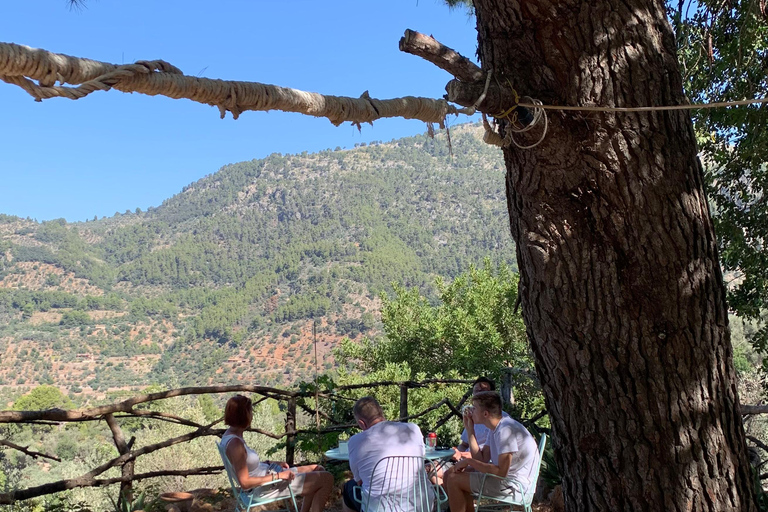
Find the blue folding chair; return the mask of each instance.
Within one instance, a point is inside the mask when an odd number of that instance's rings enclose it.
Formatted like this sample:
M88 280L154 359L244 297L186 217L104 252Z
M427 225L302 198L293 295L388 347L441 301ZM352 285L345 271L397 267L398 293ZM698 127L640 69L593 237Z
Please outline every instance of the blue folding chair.
M354 487L353 498L361 505L361 509L365 512L431 512L435 497L435 491L434 484L429 480L425 466L426 460L420 456L391 456L382 459L373 468L370 481L370 490L364 493L360 487Z
M226 454L226 447L217 442L216 444L224 464L225 468L231 487L233 495L236 501L236 510L239 511L247 512L254 507L285 500L289 500L293 505L293 512L299 512L293 492L289 485L289 496L268 497L267 498L260 496L260 493L276 485L284 482L281 480L272 481L257 487L246 490L242 489L240 485L233 467ZM280 511L290 512L288 506Z
M485 474L483 478L479 495L477 497L475 505L475 511L478 512L480 508L480 501L484 499L488 500L492 500L513 506L522 506L526 512L532 512L531 506L535 489L536 483L538 479L541 463L546 443L546 434L542 434L538 448L539 454L539 458L532 476L533 487L525 493L521 483L511 478L503 478L495 475ZM484 487L488 478L493 478L501 480L516 491L514 496L505 497L489 496L483 494ZM516 500L516 496L521 497Z

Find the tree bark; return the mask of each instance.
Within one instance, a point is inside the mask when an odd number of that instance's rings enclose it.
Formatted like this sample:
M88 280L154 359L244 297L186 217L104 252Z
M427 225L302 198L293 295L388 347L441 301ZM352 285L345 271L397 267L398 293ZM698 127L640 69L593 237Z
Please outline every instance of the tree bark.
M550 113L549 135L533 150L504 149L511 230L517 245L523 313L550 415L558 463L563 475L567 511L756 511L736 388L723 283L690 116L685 110L648 113ZM492 69L499 81L548 104L617 106L670 105L685 103L672 33L661 0L475 0L480 56L484 70Z

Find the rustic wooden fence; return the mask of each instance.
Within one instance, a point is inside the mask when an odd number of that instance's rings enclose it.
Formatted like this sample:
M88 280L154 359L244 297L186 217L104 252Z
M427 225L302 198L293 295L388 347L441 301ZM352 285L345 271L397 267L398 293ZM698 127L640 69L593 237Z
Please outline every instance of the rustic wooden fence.
M399 387L399 421L414 420L441 408L447 411L430 427L434 431L454 417L461 418L460 408L470 395L470 389L454 404L446 397L415 413L410 413L408 406L408 390L440 385L461 384L469 386L472 381L457 379L432 379L421 381L388 381L342 386L326 389L287 390L264 386L240 385L181 388L136 396L120 402L86 409L72 410L55 409L40 411L0 411L0 424L59 425L72 422L105 421L111 432L119 455L75 478L62 480L0 494L0 506L80 487L96 487L120 483L122 496L131 496L133 482L163 476L209 475L221 472L224 466L216 466L155 471L146 473L134 473L135 462L140 457L168 447L206 436L221 436L226 429L220 427L221 419L205 425L171 413L137 408L141 405L178 396L244 392L260 395L254 402L254 406L265 400L272 399L285 403L285 430L277 434L253 427L249 430L277 440L285 439L285 460L290 464L294 464L297 436L303 434L321 434L344 431L357 426L353 424L344 424L318 406L320 398L349 403L355 399L344 394L353 390L392 387ZM137 449L133 448L135 437L127 440L117 420L122 418L141 418L146 420L163 421L191 427L193 430L185 434ZM5 439L0 439L0 447L20 451L32 457L59 461L58 457L34 451ZM317 420L314 429L297 429L297 413L298 409ZM541 412L523 423L536 434L547 430L535 424L546 416L546 411ZM101 477L110 468L120 468L122 476L109 478Z

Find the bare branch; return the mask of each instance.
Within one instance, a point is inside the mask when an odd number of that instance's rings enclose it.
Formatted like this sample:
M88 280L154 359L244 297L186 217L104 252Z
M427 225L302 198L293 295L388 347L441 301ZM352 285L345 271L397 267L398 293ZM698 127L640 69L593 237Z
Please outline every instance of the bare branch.
M184 476L217 474L223 470L224 466L213 466L182 470L163 470L139 474L129 477L123 476L106 479L84 478L57 481L33 488L18 490L7 493L0 493L0 505L7 505L19 501L56 493L62 490L83 487L96 487L165 476Z
M193 432L158 443L144 447L138 450L129 452L111 460L78 477L45 484L0 495L0 504L9 504L15 501L58 492L78 487L91 486L96 481L95 477L101 474L110 468L122 465L134 460L139 456L200 437L215 435L221 435L223 431L219 430L198 430Z
M407 29L399 42L399 49L404 52L421 57L444 70L463 82L473 82L482 80L483 76L482 69L475 64L469 59L431 37L412 30Z
M743 403L740 407L741 413L742 415L763 414L768 413L768 405L743 405Z
M23 447L15 444L9 441L0 439L0 446L5 446L12 449L22 452L34 458L41 457L56 461L61 463L61 459L58 457L49 455L31 450L27 449L30 447Z
M746 435L746 438L752 442L767 453L768 453L768 445L767 445L758 439L753 436L749 435Z
M213 386L191 387L175 389L133 397L121 402L88 409L74 410L53 409L42 411L0 411L0 423L29 423L33 421L75 422L80 421L92 421L99 420L107 414L120 413L139 415L173 417L165 413L145 413L133 408L138 404L180 396L202 394L215 394L235 392L249 392L264 395L274 399L294 397L314 397L314 391L301 392L297 391L288 391L271 387L251 385L228 385L226 386ZM340 386L320 394L321 397L334 398L344 398L334 394L339 391L397 385L405 385L412 388L425 386L431 384L469 384L474 381L462 379L430 379L421 382L409 381L400 382L390 381L385 381L354 385ZM198 425L176 417L179 421L186 421L188 425L199 429Z
M195 428L204 428L204 425L199 424L190 420L168 413L158 411L154 411L138 409L132 409L130 412L116 417L120 418L127 417L149 417L187 426Z
M80 99L96 91L114 88L124 92L137 92L149 95L161 95L177 99L183 98L218 107L222 118L228 110L236 118L245 110L261 111L278 110L328 118L336 126L348 121L354 124L369 123L381 118L399 117L443 125L447 115L463 113L462 109L450 105L444 100L409 96L385 100L371 98L366 91L358 98L325 95L254 82L217 80L184 75L179 69L164 61L139 61L134 64L117 65L53 53L10 43L0 43L0 80L21 87L38 101L55 97ZM54 84L78 84L77 88Z
M248 385L229 385L223 386L189 387L136 396L122 402L88 409L75 410L52 409L44 411L0 411L0 423L16 423L40 420L59 421L91 421L101 419L104 415L117 412L134 413L133 407L139 404L174 397L195 394L208 394L238 392L267 393L286 397L295 396L296 392L286 391L271 387Z
M485 89L485 82L481 81L470 83L463 82L458 80L451 80L446 86L446 99L451 102L467 107L472 107L481 96L485 93L485 99L476 107L480 111L495 116L500 114L515 106L519 99L511 88L502 88L497 83L491 82L486 92Z
M119 502L126 500L130 503L133 498L133 490L131 478L134 474L135 461L130 461L122 465L122 476L127 479L121 483ZM106 414L105 419L112 433L114 442L119 454L122 455L130 452L130 447L126 441L123 433L117 422L112 414ZM132 443L135 438L131 438L131 445Z
M311 415L317 415L321 416L328 421L334 424L339 424L331 416L323 411L313 409L307 405L301 402L297 402L297 406L306 412Z

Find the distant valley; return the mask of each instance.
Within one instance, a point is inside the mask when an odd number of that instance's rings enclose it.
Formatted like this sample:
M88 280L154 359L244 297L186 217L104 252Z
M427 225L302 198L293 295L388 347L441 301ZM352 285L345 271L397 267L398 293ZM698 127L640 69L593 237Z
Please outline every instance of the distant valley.
M280 155L228 165L190 185L158 207L85 222L67 223L63 219L41 222L0 214L0 407L38 384L54 384L79 401L98 400L115 393L133 391L151 384L169 386L244 383L286 385L314 374L313 324L316 328L320 373L334 370L333 348L343 337L381 336L379 294L389 292L393 282L433 295L436 277L448 280L487 257L514 265L514 248L509 232L504 193L504 168L500 152L481 141L482 131L476 124L451 128L452 156L444 133L431 140L425 135L366 145L349 150L328 150L313 154Z

